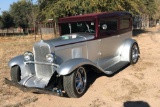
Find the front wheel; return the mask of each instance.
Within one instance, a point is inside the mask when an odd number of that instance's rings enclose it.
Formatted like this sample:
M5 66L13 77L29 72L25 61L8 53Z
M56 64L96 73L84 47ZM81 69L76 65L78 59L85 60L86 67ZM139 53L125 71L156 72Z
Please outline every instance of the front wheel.
M82 96L86 91L87 87L86 88L87 84L87 75L86 71L84 67L80 67L78 68L70 74L66 76L64 76L63 81L63 83L64 89L69 97L78 98Z
M134 43L131 48L130 57L130 63L132 64L136 64L138 62L139 58L139 53L140 55L138 44L136 43Z

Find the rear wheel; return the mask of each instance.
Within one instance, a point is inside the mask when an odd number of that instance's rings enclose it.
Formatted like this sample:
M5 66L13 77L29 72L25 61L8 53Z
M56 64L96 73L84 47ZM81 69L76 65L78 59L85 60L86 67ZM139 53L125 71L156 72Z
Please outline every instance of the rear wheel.
M11 69L10 76L11 74L11 80L15 82L19 82L21 79L21 71L19 66L13 66Z
M130 63L132 64L136 64L138 62L139 58L139 54L140 54L138 45L139 44L135 43L132 45L130 57Z
M64 89L69 97L78 98L82 96L86 91L87 87L86 88L87 84L87 75L86 71L84 67L80 67L78 68L70 74L66 76L64 76L63 81Z

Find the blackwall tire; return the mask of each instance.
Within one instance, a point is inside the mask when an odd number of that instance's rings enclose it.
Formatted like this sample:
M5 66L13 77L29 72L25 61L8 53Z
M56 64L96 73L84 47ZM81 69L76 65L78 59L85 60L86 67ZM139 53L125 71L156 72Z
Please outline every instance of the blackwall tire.
M68 96L74 98L78 98L82 96L86 92L87 86L87 73L84 67L80 67L78 68L70 74L66 76L64 76L63 81L63 83L64 89Z
M137 63L139 59L139 53L140 55L139 47L137 43L133 43L132 48L131 46L130 59L130 63L133 65Z
M19 82L21 79L21 71L19 66L13 66L11 69L10 76L11 74L11 80L15 82Z

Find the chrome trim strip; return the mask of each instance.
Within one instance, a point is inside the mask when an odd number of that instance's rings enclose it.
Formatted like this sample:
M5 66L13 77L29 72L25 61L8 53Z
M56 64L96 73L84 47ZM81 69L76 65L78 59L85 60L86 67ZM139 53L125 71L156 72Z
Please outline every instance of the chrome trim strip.
M59 68L59 65L53 63L49 63L39 62L29 61L27 62L23 62L26 64L30 64L28 63L32 64L36 64L47 65L51 65L56 67Z

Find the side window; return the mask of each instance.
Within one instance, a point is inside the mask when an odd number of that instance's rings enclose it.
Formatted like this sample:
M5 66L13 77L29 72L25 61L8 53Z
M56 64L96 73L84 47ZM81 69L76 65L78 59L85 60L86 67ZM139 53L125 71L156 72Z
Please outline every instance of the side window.
M124 19L120 19L120 29L125 29L130 27L130 19L128 18Z
M118 26L118 19L107 19L103 20L100 20L100 31L116 31Z
M70 29L69 28L68 23L63 23L65 24L61 24L61 35L65 34L69 34L70 33Z

